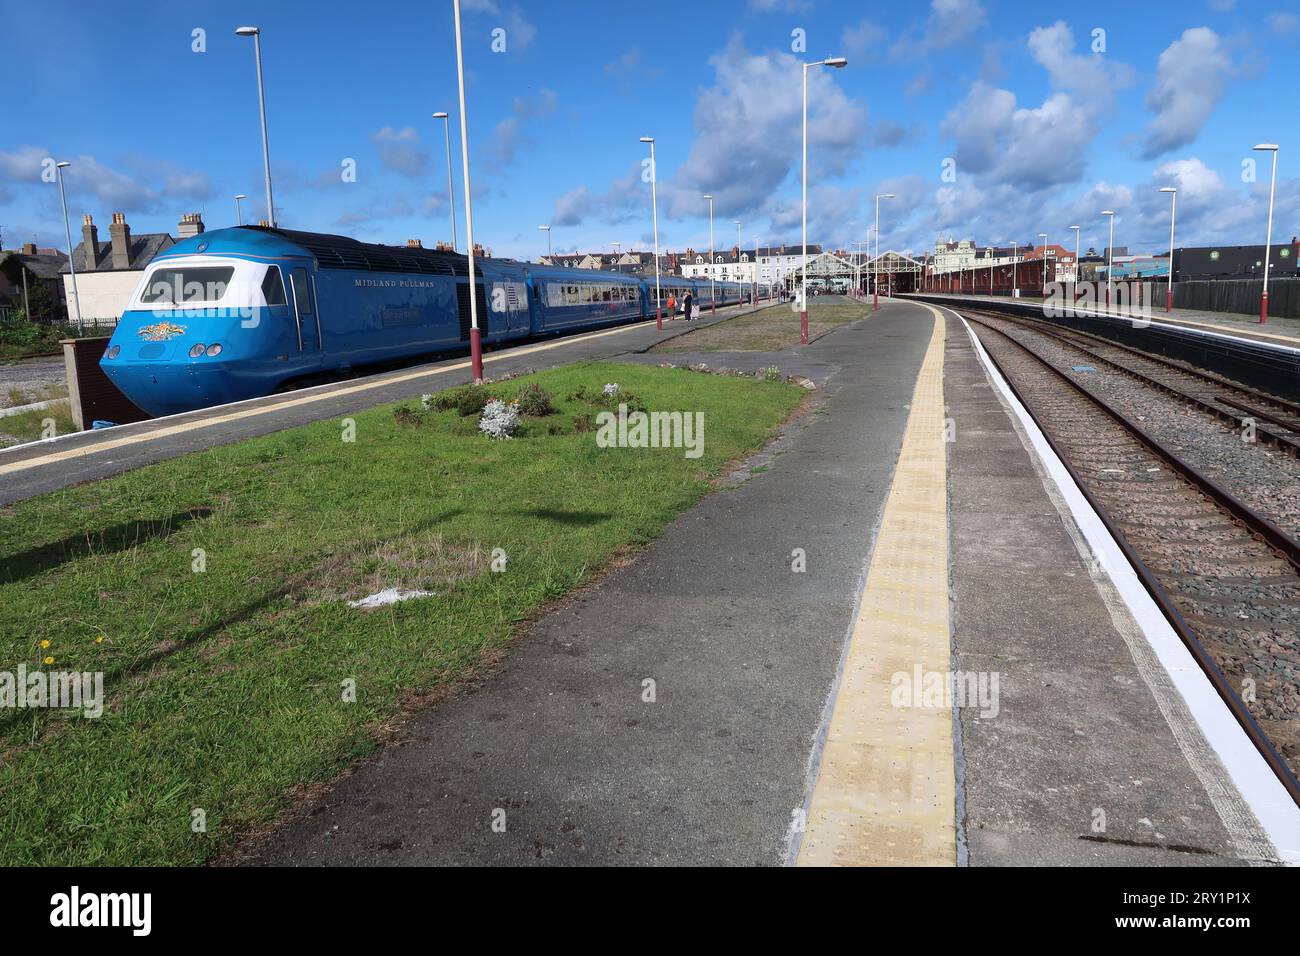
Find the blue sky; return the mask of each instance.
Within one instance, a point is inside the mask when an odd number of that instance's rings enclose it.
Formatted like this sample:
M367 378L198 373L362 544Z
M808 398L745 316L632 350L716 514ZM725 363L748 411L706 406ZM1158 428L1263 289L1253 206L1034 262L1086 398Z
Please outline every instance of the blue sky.
M497 254L533 259L546 248L537 224L552 223L556 251L650 246L649 185L641 181L642 135L657 136L661 246L708 248L707 192L715 194L716 245L734 245L738 218L745 244L799 240L800 61L846 55L847 69L810 71L810 241L841 247L865 239L875 192L899 194L882 208L882 248L929 249L937 235L1025 243L1041 232L1069 246L1080 222L1085 246L1105 243L1101 208L1117 209L1116 244L1153 252L1167 245L1168 202L1159 185L1179 186L1178 245L1263 241L1268 187L1268 158L1249 149L1256 141L1280 142L1275 242L1300 231L1300 145L1291 136L1300 71L1300 13L1295 0L1202 0L1041 5L968 0L874 3L817 0L627 3L568 0L463 0L475 236ZM262 27L275 196L281 225L386 242L450 239L441 109L458 116L451 1L167 2L44 4L0 0L0 59L9 96L0 135L0 220L6 249L28 240L65 247L56 187L40 179L43 158L71 159L67 182L75 242L82 213L92 213L105 239L111 212L124 211L134 231L174 231L181 213L201 210L209 229L234 224L234 194L246 193L245 221L265 215L252 42L232 34L244 22ZM458 209L464 239L458 132L452 125ZM1242 162L1260 156L1256 182L1243 181ZM505 51L492 50L493 30L504 30ZM205 52L194 52L194 30L205 30ZM340 176L348 159L356 163L355 183Z

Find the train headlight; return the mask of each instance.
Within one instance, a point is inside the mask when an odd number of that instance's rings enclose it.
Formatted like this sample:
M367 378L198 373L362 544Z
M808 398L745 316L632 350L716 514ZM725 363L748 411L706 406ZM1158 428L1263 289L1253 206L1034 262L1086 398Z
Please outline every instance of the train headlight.
M190 358L197 358L203 355L206 348L204 344L199 343L192 346L188 353Z
M222 345L218 343L214 343L206 348L206 355L210 357L215 357L221 354L223 349Z
M120 346L116 345L113 345L106 350L104 357L107 359L115 359L120 353Z

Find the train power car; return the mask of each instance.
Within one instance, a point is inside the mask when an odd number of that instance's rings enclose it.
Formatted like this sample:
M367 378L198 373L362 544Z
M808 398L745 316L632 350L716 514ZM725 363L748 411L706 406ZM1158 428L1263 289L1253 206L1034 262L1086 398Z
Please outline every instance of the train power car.
M468 257L447 251L369 244L345 237L255 226L243 226L204 233L179 242L153 261L139 283L100 361L101 368L123 393L147 413L158 416L263 396L304 384L325 381L354 370L467 348L471 323ZM577 331L655 317L655 280L593 270L568 269L475 257L478 322L484 344ZM688 287L704 307L709 301L709 283L670 275L659 282L663 302L672 290L679 301ZM743 283L715 283L718 305L740 302L748 287Z

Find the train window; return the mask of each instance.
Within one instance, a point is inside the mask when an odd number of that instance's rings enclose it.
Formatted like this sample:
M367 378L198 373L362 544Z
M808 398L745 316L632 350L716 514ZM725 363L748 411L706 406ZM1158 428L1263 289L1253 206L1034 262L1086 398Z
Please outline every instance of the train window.
M609 287L605 287L602 291L602 301L607 302L612 301L612 289Z
M234 275L234 267L189 267L185 268L159 268L152 273L147 284L140 294L140 302L150 304L185 304L221 301Z
M279 268L275 266L269 266L262 282L261 289L265 306L281 306L287 304L282 277Z
M309 316L313 314L309 290L309 280L307 270L301 267L292 269L292 284L294 288L295 303L300 316Z

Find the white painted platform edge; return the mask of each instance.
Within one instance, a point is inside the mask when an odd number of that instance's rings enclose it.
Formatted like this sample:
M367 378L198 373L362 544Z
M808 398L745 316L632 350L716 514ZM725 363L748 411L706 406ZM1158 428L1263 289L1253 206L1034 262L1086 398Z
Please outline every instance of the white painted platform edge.
M960 317L984 368L1020 421L1034 448L1070 509L1075 520L1155 654L1187 704L1203 735L1226 769L1231 780L1276 849L1280 860L1289 866L1300 866L1300 810L1222 700L1210 681L1147 592L1118 545L1044 437L1033 418L1015 396L964 319ZM1114 569L1128 569L1129 573L1114 574Z

